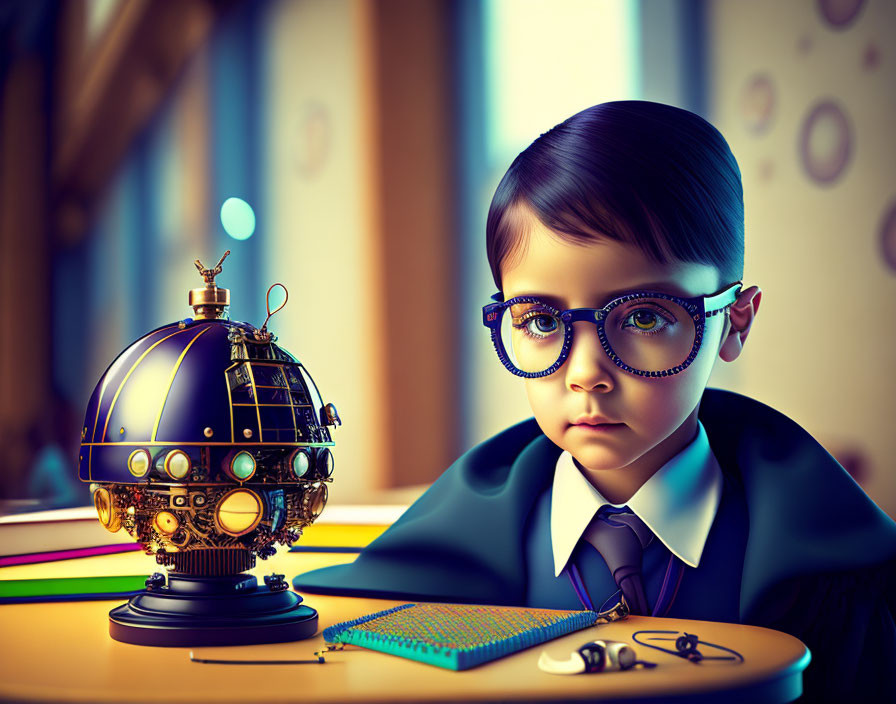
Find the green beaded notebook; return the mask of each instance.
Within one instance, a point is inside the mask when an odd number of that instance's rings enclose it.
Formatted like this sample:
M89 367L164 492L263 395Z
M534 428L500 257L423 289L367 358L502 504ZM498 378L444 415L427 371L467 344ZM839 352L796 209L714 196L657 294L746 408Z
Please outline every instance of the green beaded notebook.
M460 604L418 604L410 603L328 627L323 634L325 642L351 644L454 670L464 670L592 625L597 621L599 614L591 611L572 611Z

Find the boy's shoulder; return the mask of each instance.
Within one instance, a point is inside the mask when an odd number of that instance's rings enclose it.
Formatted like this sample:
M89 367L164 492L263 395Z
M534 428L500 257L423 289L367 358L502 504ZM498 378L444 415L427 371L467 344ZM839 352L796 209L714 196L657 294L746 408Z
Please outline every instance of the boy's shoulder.
M727 479L737 482L742 489L749 519L748 540L743 571L741 601L742 613L748 613L758 604L771 586L810 575L856 572L896 560L896 524L867 495L845 470L806 430L782 413L756 400L728 391L707 388L701 403L700 419L706 429L710 445Z

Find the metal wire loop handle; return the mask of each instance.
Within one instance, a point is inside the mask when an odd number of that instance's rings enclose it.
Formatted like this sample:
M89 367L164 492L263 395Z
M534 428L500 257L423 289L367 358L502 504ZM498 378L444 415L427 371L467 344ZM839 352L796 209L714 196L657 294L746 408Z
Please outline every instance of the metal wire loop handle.
M266 294L266 306L267 316L261 328L261 332L265 332L267 324L272 316L284 308L288 300L288 289L282 283L276 282L269 287ZM279 285L284 291L285 296L284 300L275 310L271 311L270 306L270 295L272 290Z

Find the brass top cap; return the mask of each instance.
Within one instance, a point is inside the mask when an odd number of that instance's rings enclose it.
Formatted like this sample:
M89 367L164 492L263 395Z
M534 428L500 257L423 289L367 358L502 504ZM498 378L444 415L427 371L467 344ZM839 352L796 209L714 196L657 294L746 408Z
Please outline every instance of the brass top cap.
M217 319L223 316L224 310L230 303L230 293L228 289L216 287L215 277L221 273L223 260L231 253L227 250L214 268L204 268L199 259L195 260L194 264L204 279L206 284L204 288L190 289L188 299L189 305L193 307L195 319Z

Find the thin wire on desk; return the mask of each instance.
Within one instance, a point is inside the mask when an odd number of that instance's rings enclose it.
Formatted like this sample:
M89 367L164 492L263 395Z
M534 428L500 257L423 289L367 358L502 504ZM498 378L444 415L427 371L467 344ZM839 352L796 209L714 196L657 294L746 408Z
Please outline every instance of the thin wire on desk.
M685 633L682 637L678 631L666 630L641 630L632 634L632 639L636 644L655 649L687 659L697 664L703 660L737 660L739 664L744 662L744 657L738 652L727 647L699 640L699 636ZM675 637L668 637L652 638L652 640L671 640L676 641L676 650L672 650L648 643L637 639L640 634L675 634ZM725 656L705 656L696 649L697 644L718 649L732 654L735 657Z
M192 649L189 654L192 662L204 664L223 664L246 665L281 665L304 664L323 664L326 662L323 655L319 655L317 659L293 660L237 660L196 658Z

